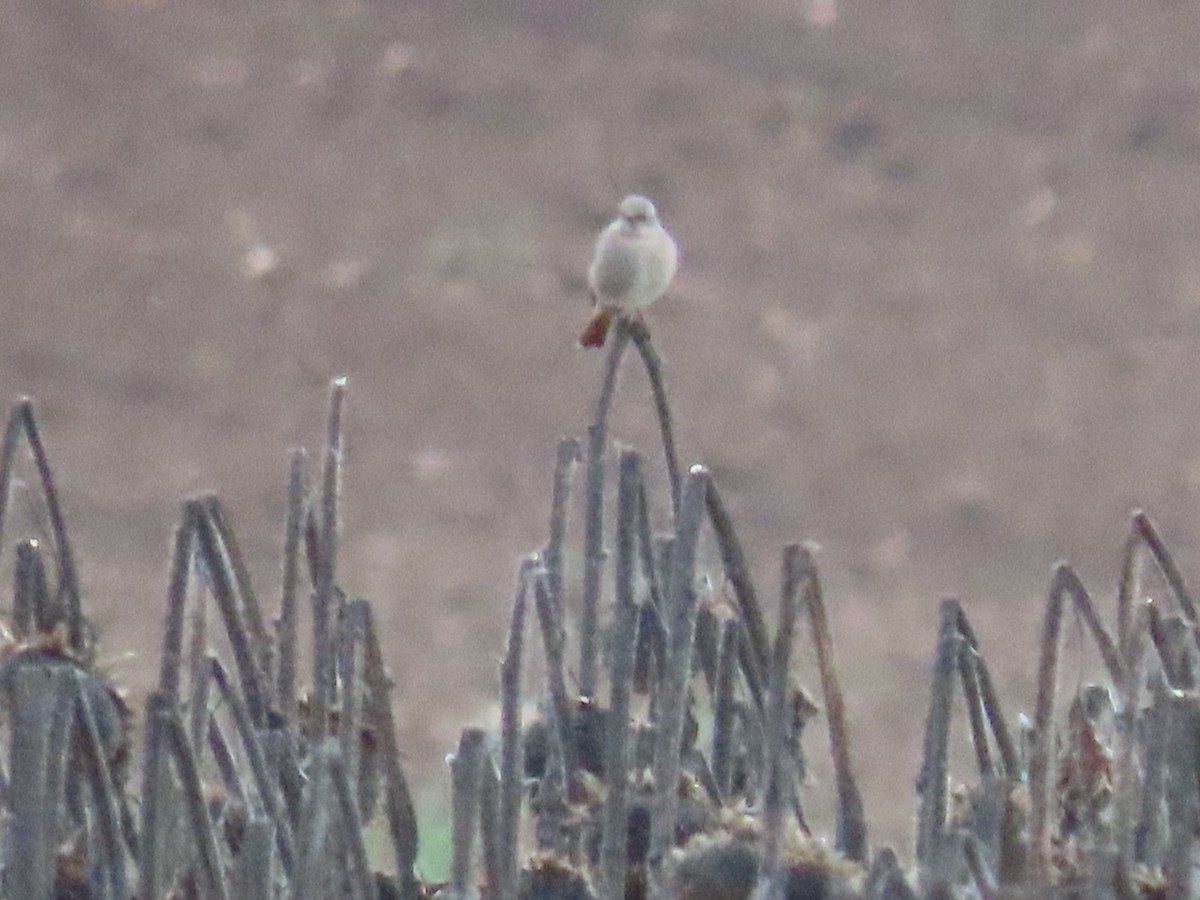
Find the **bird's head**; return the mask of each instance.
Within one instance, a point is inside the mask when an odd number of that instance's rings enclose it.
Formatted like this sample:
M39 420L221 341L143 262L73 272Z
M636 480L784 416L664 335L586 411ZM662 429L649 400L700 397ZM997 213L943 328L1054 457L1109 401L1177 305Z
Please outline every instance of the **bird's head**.
M640 195L632 194L625 197L619 205L618 210L620 217L627 228L633 230L657 224L658 222L655 206L649 199Z

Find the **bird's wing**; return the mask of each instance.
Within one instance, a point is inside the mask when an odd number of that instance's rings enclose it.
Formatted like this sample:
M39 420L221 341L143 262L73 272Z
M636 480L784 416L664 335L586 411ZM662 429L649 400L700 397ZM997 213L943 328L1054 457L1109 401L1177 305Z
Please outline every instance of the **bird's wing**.
M588 275L589 285L598 302L622 303L634 287L637 279L637 260L635 248L620 235L608 233L601 236Z

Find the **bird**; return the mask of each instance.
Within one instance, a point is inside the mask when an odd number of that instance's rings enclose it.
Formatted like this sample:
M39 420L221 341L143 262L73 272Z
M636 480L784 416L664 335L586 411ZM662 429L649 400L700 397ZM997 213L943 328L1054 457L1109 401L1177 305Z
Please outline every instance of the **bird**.
M597 239L586 279L594 306L593 315L578 340L582 347L603 347L614 318L619 314L640 312L665 293L676 272L678 264L678 249L674 240L660 222L653 202L644 196L631 193L618 204L618 216L605 227Z

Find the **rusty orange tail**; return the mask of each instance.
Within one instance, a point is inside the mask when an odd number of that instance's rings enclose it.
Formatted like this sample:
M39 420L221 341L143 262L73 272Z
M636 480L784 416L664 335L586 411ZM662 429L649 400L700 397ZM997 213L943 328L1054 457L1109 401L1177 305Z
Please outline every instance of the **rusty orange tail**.
M603 347L605 343L609 329L616 312L615 308L607 306L599 306L578 340L581 347Z

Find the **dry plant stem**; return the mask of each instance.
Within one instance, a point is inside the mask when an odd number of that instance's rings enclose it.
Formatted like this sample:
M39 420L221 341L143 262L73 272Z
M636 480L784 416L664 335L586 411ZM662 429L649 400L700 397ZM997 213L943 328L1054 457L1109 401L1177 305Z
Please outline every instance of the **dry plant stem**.
M518 577L518 585L510 621L506 652L501 668L501 761L498 836L500 841L499 856L499 882L496 886L500 900L517 900L519 885L519 833L524 785L521 704L525 619L529 582L538 561L536 554L522 560Z
M554 728L550 730L551 742L555 744L562 760L564 782L561 787L564 796L568 794L575 772L575 750L571 724L572 720L571 701L567 690L564 671L563 630L557 617L545 570L539 569L533 573L535 602L542 636L546 666L546 675L554 713Z
M1120 688L1125 682L1124 666L1111 639L1100 622L1091 600L1075 572L1067 563L1058 563L1053 572L1043 629L1038 677L1038 690L1034 720L1034 744L1029 765L1030 823L1029 830L1035 877L1044 882L1049 874L1048 849L1049 785L1054 743L1053 722L1053 708L1057 685L1058 661L1064 598L1069 596L1080 615L1088 625L1114 684Z
M47 621L49 601L44 568L37 541L31 538L18 544L14 577L14 594L12 618L14 637L19 641L27 639L32 632L35 621L39 630L46 631L52 629L54 621Z
M480 800L485 732L481 728L469 727L462 730L457 750L450 763L452 783L452 830L450 896L456 900L466 900L474 895L472 876L475 838L480 829Z
M199 590L195 594L191 618L191 630L188 655L190 694L188 703L189 731L194 753L200 753L205 739L209 714L208 702L209 688L209 669L206 592Z
M391 682L384 669L381 650L370 606L363 601L366 639L366 681L369 689L366 717L380 746L381 755L384 762L386 785L386 805L389 833L394 848L396 869L402 900L417 900L419 887L414 871L418 848L418 830L410 792L403 772L390 701Z
M1077 612L1083 619L1096 644L1111 680L1119 689L1125 678L1123 663L1116 644L1110 636L1101 621L1094 604L1074 569L1068 564L1063 563L1057 568L1055 581L1070 597Z
M294 900L317 900L326 896L325 885L330 878L330 865L333 854L329 838L331 814L336 806L329 763L333 755L338 752L336 740L327 737L315 749L308 775L308 781L298 834L299 867L298 876L292 884Z
M358 784L364 728L365 658L366 602L354 601L346 605L341 622L341 632L337 645L341 681L343 685L338 723L339 737L342 747L342 759L351 781Z
M1196 605L1187 587L1183 576L1152 522L1144 511L1138 510L1133 517L1133 528L1145 542L1186 617L1194 626L1199 623ZM1195 638L1200 647L1200 633Z
M821 679L838 799L836 850L855 862L865 862L868 854L867 831L861 796L854 774L850 751L851 743L846 716L845 703L833 658L833 643L825 605L823 588L814 558L815 546L805 544L802 549L809 574L805 589L805 603L811 625Z
M680 511L680 501L681 479L668 400L663 377L662 363L652 343L647 325L640 319L632 319L629 326L630 337L638 350L643 362L651 388L663 446L665 462L671 488L673 518L677 524Z
M620 363L630 338L628 320L619 316L612 330L605 371L593 421L588 430L588 441L585 492L584 550L583 592L581 605L579 685L581 696L593 696L597 681L598 635L599 606L602 576L605 562L603 515L607 422L615 392Z
M1002 777L1009 780L1018 779L1022 776L1020 755L1014 742L988 669L980 650L980 643L964 612L960 608L959 632L970 651L970 658L982 705L1003 766Z
M302 540L304 552L304 561L307 567L307 572L310 583L315 587L319 578L319 572L321 565L321 532L319 520L319 508L318 499L315 491L310 491L306 496L304 520L302 530Z
M1175 689L1190 689L1193 685L1184 681L1188 676L1188 667L1181 665L1179 654L1180 644L1169 625L1171 617L1164 619L1157 603L1152 601L1147 603L1147 616L1149 637L1154 648L1163 674L1170 686ZM1190 629L1181 617L1174 617L1189 633ZM1191 639L1189 634L1187 642L1190 646Z
M1117 643L1123 658L1126 653L1132 620L1132 610L1141 595L1142 575L1141 536L1132 520L1123 548L1121 572L1118 589L1117 606L1118 614Z
M730 618L723 621L718 656L717 676L713 699L712 750L712 770L722 802L728 802L732 793L734 738L736 703L734 692L737 670L737 655L740 638L741 625L738 620Z
M75 721L74 711L76 688L73 678L73 671L64 664L52 663L35 676L34 682L49 694L50 710L49 726L44 755L40 762L44 767L44 781L41 786L42 824L46 829L41 835L43 846L39 864L48 865L48 870L53 873L57 833L63 813L69 820L71 813L65 803L72 727Z
M141 827L139 851L140 893L150 900L163 896L160 881L164 875L162 857L166 852L162 823L165 816L162 807L170 792L170 781L165 750L165 718L159 711L164 708L169 709L174 705L171 695L164 691L158 691L148 696L143 731L143 781L141 793Z
M1049 787L1052 754L1054 749L1053 706L1056 692L1064 589L1061 584L1066 568L1064 563L1056 566L1052 580L1043 627L1038 675L1038 688L1033 727L1033 745L1028 768L1028 778L1030 798L1030 814L1029 829L1034 877L1044 883L1049 877L1048 845Z
M268 762L269 770L277 779L287 812L288 819L294 832L299 826L302 813L305 776L301 771L296 749L297 733L285 727L273 727L261 733L264 754Z
M226 561L236 589L243 621L253 646L259 649L258 670L267 675L273 671L273 656L274 650L271 636L267 629L240 547L223 505L214 494L205 498L206 512L218 538L218 544Z
M265 675L258 669L258 660L255 654L237 602L232 573L220 546L218 535L210 517L201 512L193 518L199 554L204 563L214 598L221 613L227 637L232 651L250 716L256 728L265 728L267 709L266 684Z
M638 503L638 544L642 569L646 580L650 603L656 610L661 610L663 602L659 572L659 567L655 564L654 550L648 506L647 491L643 480L639 484Z
M922 763L917 783L918 803L916 859L923 873L928 872L941 850L947 814L948 739L951 722L955 672L961 638L958 627L959 607L957 600L945 598L940 607L938 641L933 665L929 712L926 721Z
M251 769L257 795L265 813L276 823L280 857L285 872L290 876L293 871L295 855L293 836L275 781L271 776L263 750L243 699L230 680L220 660L210 656L211 675L223 701L229 709L244 753Z
M1144 731L1143 784L1138 824L1135 831L1134 860L1153 869L1159 868L1162 861L1165 822L1162 815L1165 792L1165 772L1167 748L1168 712L1168 687L1160 672L1150 677L1150 692L1153 698L1152 705L1143 715L1142 726Z
M639 607L638 643L635 656L635 674L639 681L639 688L649 693L652 699L656 696L657 680L649 674L651 669L656 672L664 671L667 652L667 632L662 618L663 614L662 608L650 603L641 603ZM655 721L657 707L653 706L651 721Z
M264 817L251 817L246 824L239 854L235 859L231 879L231 891L236 900L262 900L273 896L275 877L275 857L274 853L275 835L274 823Z
M122 837L118 804L118 793L113 783L91 704L83 687L83 674L73 673L73 705L76 733L80 735L79 756L86 769L99 828L99 842L103 850L105 880L109 888L108 895L113 900L125 900L128 895L125 846Z
M231 797L245 802L246 795L233 753L220 722L216 717L208 718L207 743L227 794ZM193 747L198 759L202 748Z
M554 473L549 535L544 555L544 565L546 569L552 596L561 614L563 603L563 547L566 539L569 502L575 470L581 458L581 443L575 438L562 438L558 443Z
M5 877L12 896L40 900L49 900L52 894L58 811L61 807L68 725L71 721L69 705L64 716L60 709L62 683L57 673L60 667L23 660L12 672L7 692L12 733L9 763L11 782L9 846L6 853L11 866Z
M183 724L176 709L160 703L153 713L161 720L166 746L174 761L191 827L191 834L209 896L217 900L227 900L229 895L225 875L222 867L214 825L204 798L198 767Z
M973 657L976 653L964 640L960 645L957 660L957 666L970 728L972 744L975 754L977 768L981 777L985 781L995 777L995 767L987 735L987 730L982 707L982 701Z
M14 457L18 440L23 432L30 449L39 477L55 544L56 564L58 579L58 594L65 598L69 642L72 649L78 656L85 657L88 651L77 573L61 507L46 453L35 418L31 398L23 397L15 405L8 421L0 451L0 547L3 543L3 532L13 474Z
M279 647L277 689L277 703L282 716L288 721L295 721L297 709L296 683L297 675L297 651L299 555L305 512L305 501L308 491L306 473L306 452L302 449L296 449L291 452L287 496L287 506L284 525L284 548L280 612L276 629L276 636Z
M981 900L993 900L996 894L996 881L995 877L983 856L979 840L973 835L967 835L964 842L963 849L964 858Z
M663 685L654 762L655 795L652 812L649 863L652 869L660 864L673 844L674 826L678 800L678 787L683 729L686 716L687 689L690 678L696 607L694 586L696 551L710 477L706 468L693 465L686 479L674 545L672 549L665 610L668 619L669 651Z
M1197 779L1197 743L1200 738L1196 697L1178 694L1169 697L1167 705L1168 737L1167 817L1170 824L1170 838L1165 866L1168 882L1167 897L1171 900L1186 900L1191 896L1190 890L1193 868L1193 848L1197 829L1200 825L1200 786Z
M762 801L763 819L763 853L761 883L767 886L768 897L777 895L781 877L780 856L783 839L787 801L793 781L792 751L790 746L793 736L788 706L792 695L790 672L792 648L799 609L801 585L806 585L811 579L811 558L796 544L789 544L783 550L782 583L779 617L770 665L766 713L766 784Z
M482 765L480 801L481 841L486 890L488 895L493 897L498 896L501 874L500 854L503 841L498 833L499 815L499 797L500 791L499 776L490 753L485 753Z
M334 379L331 386L328 424L323 459L319 528L319 552L315 583L313 622L314 660L314 705L312 725L314 737L320 739L328 734L328 718L336 696L336 680L333 642L334 592L342 457L343 453L342 417L347 381L342 377Z
M770 644L764 620L743 551L726 508L714 482L710 478L705 499L708 512L717 540L725 575L732 587L745 628L745 643L741 655L743 669L751 695L757 708L761 711L763 704L763 690L760 676L768 669Z
M171 558L163 642L160 661L160 669L158 690L177 704L179 700L182 662L182 652L186 602L193 558L194 539L197 520L203 514L199 504L196 500L188 500L183 504L181 520L175 531L173 552Z
M605 768L608 790L604 810L601 845L601 867L604 889L610 900L623 900L625 893L628 833L628 753L630 698L632 692L639 611L635 600L634 575L637 562L637 528L639 513L638 503L642 487L639 455L634 450L622 449L619 460L618 498L617 509L616 614L611 654L610 697L605 752Z
M1114 740L1116 825L1115 840L1118 852L1116 861L1118 877L1128 880L1134 850L1134 829L1137 821L1142 788L1138 762L1135 757L1138 745L1145 743L1145 734L1139 734L1139 698L1143 681L1143 660L1148 630L1148 613L1144 605L1136 611L1121 649L1124 680L1116 685L1118 706L1116 712L1119 724Z
M323 751L328 754L329 774L340 817L337 841L348 849L347 873L352 900L376 900L376 890L374 878L371 872L363 832L363 824L360 818L354 789L340 747L336 741L328 741Z

